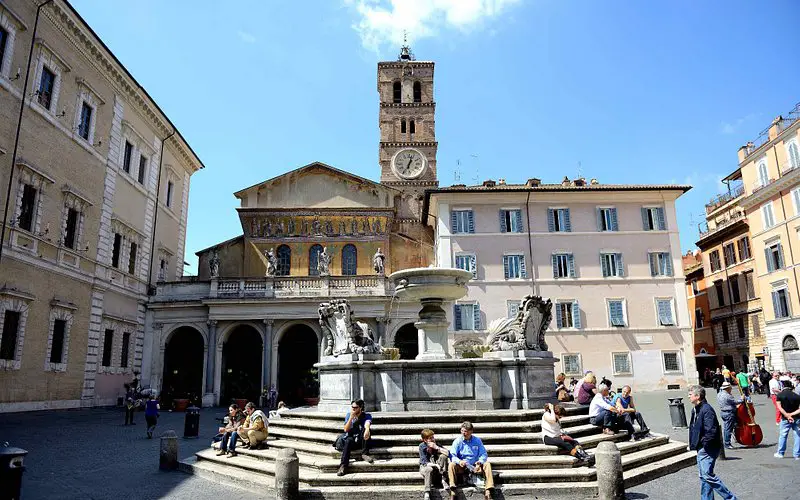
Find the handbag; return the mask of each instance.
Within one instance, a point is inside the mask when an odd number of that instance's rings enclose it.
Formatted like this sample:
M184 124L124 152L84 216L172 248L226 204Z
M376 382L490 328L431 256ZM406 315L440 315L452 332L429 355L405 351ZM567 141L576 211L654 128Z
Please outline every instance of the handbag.
M337 451L342 452L344 451L345 444L347 437L347 433L342 433L342 434L338 436L334 444L334 447Z

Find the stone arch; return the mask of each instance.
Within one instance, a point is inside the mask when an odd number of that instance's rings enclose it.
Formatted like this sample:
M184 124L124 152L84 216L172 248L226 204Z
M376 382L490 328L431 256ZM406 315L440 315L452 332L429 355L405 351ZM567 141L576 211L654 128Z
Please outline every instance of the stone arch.
M163 332L161 336L160 347L162 351L173 334L179 329L185 327L193 328L199 332L203 338L204 348L208 349L208 332L206 328L197 323L192 323L187 322L181 323L169 324L169 329Z
M228 339L231 333L241 326L248 326L252 328L258 333L261 338L261 341L264 342L264 332L262 326L261 326L255 322L249 321L234 321L220 329L217 336L217 347L221 348Z
M263 369L264 332L262 326L248 321L238 321L226 326L220 333L217 347L220 361L220 403L227 404L234 399L245 399L257 402L262 389Z
M795 351L799 349L798 343L796 339L793 335L787 335L783 338L781 346L783 352L790 351Z
M418 335L418 331L413 322L406 322L395 331L392 341L392 347L400 349L400 359L408 360L415 359L419 353Z
M163 336L161 349L163 371L161 383L161 399L165 409L170 407L173 401L187 398L191 404L201 404L203 393L207 341L203 331L193 324L179 324L169 330L167 334Z
M320 360L322 349L322 336L321 329L310 320L288 321L276 332L273 349L274 360L273 367L273 380L277 382L276 386L279 394L279 398L291 406L311 404L316 404L314 399L318 397L318 383L315 379L313 365Z

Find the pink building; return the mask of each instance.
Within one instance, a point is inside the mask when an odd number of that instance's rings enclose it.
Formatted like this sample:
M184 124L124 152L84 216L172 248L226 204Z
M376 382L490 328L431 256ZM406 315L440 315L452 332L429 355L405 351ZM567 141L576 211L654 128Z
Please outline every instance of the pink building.
M427 191L425 209L436 218L435 253L437 266L465 268L474 272L467 297L450 307L451 339L455 346L484 338L488 323L495 319L513 315L521 298L530 293L553 300L553 318L546 342L560 362L556 369L576 378L588 370L611 379L616 387L627 384L640 391L682 388L697 380L690 318L688 312L674 200L691 187L671 185L605 185L580 179L549 185L532 178L526 184L514 185L486 180L480 187L459 185Z

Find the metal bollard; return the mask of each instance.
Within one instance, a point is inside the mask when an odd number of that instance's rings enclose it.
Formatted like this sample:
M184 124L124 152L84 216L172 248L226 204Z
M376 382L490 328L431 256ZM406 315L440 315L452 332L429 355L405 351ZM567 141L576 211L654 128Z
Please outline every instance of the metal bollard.
M185 413L184 438L198 438L199 433L200 409L192 405L191 407L187 408Z
M275 470L275 487L277 500L297 500L300 498L299 493L299 460L294 449L288 448L280 451L276 459Z
M668 398L669 403L668 404L673 428L687 428L688 426L684 404L682 402L682 398Z
M0 500L18 500L21 496L22 478L25 468L23 464L24 458L28 453L27 451L16 447L12 447L6 442L0 449Z
M595 454L596 464L595 462L598 490L598 496L600 500L624 500L625 496L625 490L621 460L621 454L615 443L610 441L602 441L597 447Z
M159 468L162 470L175 470L178 466L178 438L176 433L172 430L168 430L160 437L160 445Z

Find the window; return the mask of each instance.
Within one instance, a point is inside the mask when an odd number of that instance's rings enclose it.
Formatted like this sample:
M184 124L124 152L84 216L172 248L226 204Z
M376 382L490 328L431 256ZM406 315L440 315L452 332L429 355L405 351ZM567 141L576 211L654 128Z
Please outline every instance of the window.
M25 184L22 191L22 196L18 221L19 228L29 231L33 231L33 223L35 215L36 206L37 190L33 185Z
M79 216L79 212L73 208L69 208L67 214L64 242L64 246L71 249L75 249L76 245Z
M139 161L138 182L144 186L148 159L145 155L140 155Z
M393 102L396 103L401 103L402 97L402 86L400 81L397 81L393 82Z
M39 104L49 110L51 105L53 95L52 95L55 82L55 74L45 66L43 66L40 81L37 98Z
M745 236L737 241L737 243L739 254L739 260L744 261L751 258L750 246L749 241L749 237Z
M762 160L758 165L759 187L765 186L769 183L769 179L766 161Z
M319 256L324 250L322 246L318 244L313 244L309 250L309 263L308 276L319 276Z
M454 307L454 316L455 330L479 330L481 325L480 310L479 304L474 303L472 304L456 304Z
M795 189L791 191L791 196L793 204L794 210L795 215L800 215L800 187Z
M118 233L114 233L114 239L112 253L112 267L119 269L119 263L121 251L122 239L122 235Z
M342 250L342 275L347 276L355 276L357 273L357 250L355 246L351 244L346 244Z
M598 220L598 231L618 231L618 224L616 208L601 208L597 210Z
M704 316L703 312L701 308L696 308L695 313L695 329L700 329L704 327Z
M0 341L0 359L14 361L16 358L16 352L19 333L19 328L21 313L18 311L14 311L6 309L4 315L2 338Z
M136 268L136 264L138 245L134 242L130 242L130 249L128 267L128 273L135 276Z
M755 297L754 284L753 280L752 271L748 271L743 273L745 281L746 294L748 299L754 299Z
M112 362L113 341L114 333L114 329L106 329L104 335L104 339L102 356L101 365L104 367L110 367Z
M401 133L404 134L407 132L406 121L407 120L403 119L401 121Z
M558 278L575 277L575 273L574 258L572 254L552 254L553 277Z
M600 255L601 265L603 277L624 277L622 253L601 253Z
M285 245L280 245L277 250L277 261L276 276L289 276L291 269L291 250L289 246Z
M4 28L0 27L0 69L1 69L6 58L6 53L5 55L6 50L8 37L8 32Z
M130 332L124 332L122 337L121 356L120 366L123 368L128 368L129 355L130 339L131 335Z
M765 253L768 272L773 272L784 267L783 257L781 244L780 242L776 242L769 245L765 248Z
M797 145L796 141L792 140L786 146L787 157L789 158L789 168L794 169L800 167L800 152Z
M723 342L728 342L730 341L730 337L728 325L727 320L723 320L721 326Z
M562 365L565 375L582 375L582 372L579 354L562 354Z
M571 232L570 212L568 208L562 208L560 209L548 209L548 228L549 232Z
M757 314L750 315L750 322L752 333L753 338L761 338L759 318Z
M724 245L723 250L724 258L726 267L736 264L736 255L734 245L732 242Z
M721 307L725 305L724 292L723 281L719 280L714 282L715 291L717 300L718 307Z
M453 233L474 233L474 216L472 210L455 210L451 212L451 229Z
M90 133L91 125L92 121L93 109L87 102L83 102L81 108L80 118L78 128L78 133L83 139L88 141L90 137Z
M505 233L522 233L522 221L521 210L500 210L499 214L500 216L500 232Z
M691 287L692 293L693 295L697 295L699 294L699 290L698 279L697 281L696 279L691 281Z
M715 272L721 270L721 264L719 252L718 250L715 250L710 253L709 258L711 272Z
M520 310L520 301L510 300L507 303L507 318L515 318Z
M672 299L656 299L657 308L659 325L664 326L675 326L675 322L673 318Z
M173 196L174 190L174 184L172 181L168 181L167 183L166 202L166 206L170 208L172 207Z
M57 319L54 321L52 342L49 359L50 363L57 363L59 364L64 362L63 357L67 321L62 319Z
M612 353L613 367L613 371L615 375L626 374L632 373L631 363L630 358L630 354L627 352L616 352Z
M130 173L133 153L133 146L129 141L125 141L124 149L123 162L123 169L126 173Z
M739 282L738 275L731 275L729 279L731 298L733 304L737 303L741 301L739 286Z
M679 354L677 351L663 351L662 354L664 365L664 372L681 372L681 368Z
M580 313L579 305L577 301L556 302L556 312L557 328L581 328Z
M786 318L790 316L789 305L788 292L786 288L780 288L772 291L772 297L774 312L775 319Z
M652 277L661 276L673 276L673 271L670 254L667 252L655 252L648 254L651 273Z
M775 224L772 202L769 202L761 207L762 217L762 221L764 229L772 228Z
M463 254L455 256L455 268L461 269L472 272L473 279L477 279L476 255L472 254Z
M413 100L416 104L421 102L421 82L417 81L413 83Z
M620 327L626 327L626 321L623 300L619 299L612 299L608 301L609 319L611 326Z
M663 207L643 207L642 212L643 228L645 231L666 230L665 216Z
M736 318L736 321L738 336L739 339L744 339L746 336L746 331L744 321L744 317L741 316Z
M503 258L504 273L505 279L523 279L527 277L524 255L505 255Z
M413 119L409 121L409 132L410 134L414 134L416 133L415 126L415 119L414 121Z

